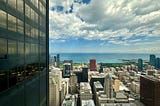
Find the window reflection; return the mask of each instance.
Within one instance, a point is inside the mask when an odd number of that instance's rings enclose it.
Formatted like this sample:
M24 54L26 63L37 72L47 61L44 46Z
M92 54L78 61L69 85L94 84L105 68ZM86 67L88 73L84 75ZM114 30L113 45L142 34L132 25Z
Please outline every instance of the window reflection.
M20 82L24 80L25 75L24 66L18 66L17 69L17 82Z
M41 13L45 16L46 12L45 13L46 10L44 6L43 6L41 2L38 4L40 5L40 9Z
M8 52L9 58L16 58L17 56L17 42L14 40L8 40Z
M6 12L5 12L2 10L0 10L0 27L6 28L7 24L6 25L7 19L7 17Z
M13 15L8 14L8 29L12 31L16 32L16 17L12 16Z
M10 69L9 76L9 87L10 87L16 84L17 82L17 68L12 68L14 69Z
M25 5L25 15L29 18L30 18L30 14L31 10L29 6L26 4Z
M0 59L7 59L7 40L5 39L0 38Z
M24 34L24 25L23 21L22 21L18 19L17 20L17 30L19 33Z
M0 92L8 88L8 79L7 70L0 69Z
M38 0L31 0L31 2L37 9L38 7Z
M0 0L1 1L5 1L7 5L3 7L11 7L6 10L11 12L8 13L0 9L0 27L3 33L7 30L13 31L14 33L9 32L10 34L7 33L3 34L4 38L0 38L0 92L5 90L13 86L22 81L26 78L30 78L38 73L44 70L46 66L46 52L45 37L46 35L45 30L46 26L45 21L45 8L44 4L45 0L30 0L36 8L31 8L27 2L25 4L24 0ZM22 39L25 38L20 35L26 36L26 39ZM13 10L18 10L13 12L16 12L14 13L9 13L14 11ZM20 11L22 14L18 17ZM14 38L15 33L17 37L18 38ZM26 19L26 22L24 22L24 19ZM32 25L35 23L37 25ZM29 38L27 36L32 37L28 39ZM12 9L11 11L8 9ZM30 23L35 22L32 24ZM2 29L5 28L6 30ZM23 17L26 16L25 18ZM29 20L31 19L32 21ZM1 37L1 32L0 35Z
M19 57L23 57L24 55L24 43L19 41L18 44L18 55Z
M31 30L30 29L30 25L26 23L25 25L26 35L30 36Z
M16 9L16 0L8 0L8 5L9 5L14 8Z
M5 0L1 0L5 2L7 1Z
M23 0L17 0L17 10L22 13L23 13Z

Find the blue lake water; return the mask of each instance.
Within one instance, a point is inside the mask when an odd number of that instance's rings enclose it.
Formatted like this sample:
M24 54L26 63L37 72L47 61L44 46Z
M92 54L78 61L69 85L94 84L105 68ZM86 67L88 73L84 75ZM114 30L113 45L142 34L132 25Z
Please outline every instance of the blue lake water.
M144 60L149 60L149 56L150 54L134 53L59 53L60 55L60 61L67 60L73 60L74 63L89 63L89 60L93 58L97 60L95 61L98 63L102 62L105 63L122 63L122 59L129 59L127 60L142 58ZM51 56L56 56L57 53L50 53ZM160 57L160 54L156 54L155 53L156 57Z

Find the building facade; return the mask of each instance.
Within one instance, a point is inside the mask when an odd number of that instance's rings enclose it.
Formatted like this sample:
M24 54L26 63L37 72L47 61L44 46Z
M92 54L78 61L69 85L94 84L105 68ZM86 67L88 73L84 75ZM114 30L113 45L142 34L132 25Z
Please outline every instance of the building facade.
M138 59L138 71L142 71L143 69L143 60L142 59Z
M82 78L83 76L82 81L83 82L88 82L88 67L82 67Z
M108 73L105 78L104 87L104 91L106 94L108 98L113 98L113 90L112 77L110 73Z
M156 62L156 56L152 54L150 56L150 61L149 61L151 66L155 66Z
M97 70L96 67L96 60L94 59L90 59L90 71L96 71Z
M48 106L48 84L49 86L48 66L49 59L48 50L49 28L49 22L48 24L49 16L49 0L0 0L0 57L0 106Z
M145 104L147 106L160 106L160 94L159 96L160 92L160 80L152 77L145 76L141 76L140 79L140 98L141 102Z

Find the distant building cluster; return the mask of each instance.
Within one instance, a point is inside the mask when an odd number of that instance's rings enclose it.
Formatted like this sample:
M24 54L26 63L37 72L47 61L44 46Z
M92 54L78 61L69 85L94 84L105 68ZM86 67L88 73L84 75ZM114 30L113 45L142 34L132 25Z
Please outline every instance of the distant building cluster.
M96 64L96 59L90 59L88 65L81 64L74 64L72 60L65 60L61 63L63 64L61 68L56 67L53 65L50 70L50 104L55 104L52 106L59 106L57 105L66 106L146 106L160 106L159 97L160 88L159 84L160 80L160 72L158 68L158 59L155 59L155 55L150 55L149 61L143 60L139 58L137 61L125 64L125 63L120 66L107 66L102 63Z

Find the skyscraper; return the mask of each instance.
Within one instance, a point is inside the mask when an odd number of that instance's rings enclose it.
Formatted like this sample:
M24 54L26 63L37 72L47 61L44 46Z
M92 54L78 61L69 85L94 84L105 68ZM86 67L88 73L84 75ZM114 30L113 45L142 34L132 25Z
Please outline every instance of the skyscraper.
M112 77L111 73L108 73L105 78L104 87L104 91L106 94L108 99L109 98L113 98L113 90Z
M149 61L151 66L155 66L156 64L156 56L153 54L151 54L150 57L150 61Z
M83 67L82 70L82 78L83 76L82 81L83 82L88 82L88 67Z
M142 59L138 59L138 71L142 71L143 69L143 60Z
M49 22L48 24L49 16L49 9L48 11L49 6L48 4L49 0L0 0L0 106L48 106L48 82L49 84L48 67L49 57L48 53L49 27Z
M103 67L101 62L100 66L99 73L103 73Z
M160 69L160 58L156 58L156 68L159 69Z
M90 59L90 71L96 71L96 60L94 59Z
M62 74L63 78L70 78L71 70L71 64L69 63L64 63L63 65L63 69Z
M159 96L160 92L160 81L159 79L147 76L141 76L140 79L140 98L141 102L142 102L147 106L160 106L160 94Z
M60 65L60 54L57 54L57 66L59 69Z

